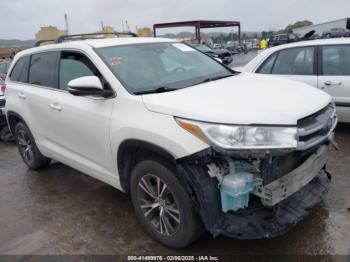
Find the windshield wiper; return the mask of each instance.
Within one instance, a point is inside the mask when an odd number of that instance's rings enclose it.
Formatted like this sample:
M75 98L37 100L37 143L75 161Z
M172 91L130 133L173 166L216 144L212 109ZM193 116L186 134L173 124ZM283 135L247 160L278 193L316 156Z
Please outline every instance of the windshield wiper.
M139 95L143 94L147 94L160 93L174 91L178 90L179 88L162 87L157 87L159 88L149 90L137 91L133 93Z
M208 82L214 81L225 78L232 76L234 76L234 74L229 74L231 75L216 76L218 77L207 78L203 80L198 83L194 84L196 85Z

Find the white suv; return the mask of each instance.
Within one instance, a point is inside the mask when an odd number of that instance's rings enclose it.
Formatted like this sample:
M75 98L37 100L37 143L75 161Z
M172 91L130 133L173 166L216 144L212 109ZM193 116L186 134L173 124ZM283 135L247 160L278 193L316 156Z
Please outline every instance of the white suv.
M30 169L48 167L51 158L66 164L131 195L136 214L151 236L165 245L176 248L183 247L195 240L205 228L215 236L221 234L243 239L275 237L288 231L322 199L329 186L329 176L325 168L328 150L337 120L333 102L328 94L301 83L260 75L236 72L190 46L167 39L134 37L72 41L33 48L17 54L11 67L6 82L6 114L9 126L17 141L20 154Z

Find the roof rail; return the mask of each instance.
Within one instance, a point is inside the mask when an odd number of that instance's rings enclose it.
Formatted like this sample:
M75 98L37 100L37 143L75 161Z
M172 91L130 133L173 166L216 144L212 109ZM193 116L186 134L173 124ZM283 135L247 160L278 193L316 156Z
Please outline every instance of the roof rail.
M138 36L138 35L134 33L130 32L116 32L112 33L92 33L84 34L66 35L58 37L55 43L63 43L64 41L71 40L76 40L95 39L101 39L105 38L106 35L114 35L118 37L123 36L139 37Z
M48 40L50 39L46 40L42 40L38 41L34 44L34 47L38 47L39 46L43 43L51 42L55 43L56 40L54 39Z

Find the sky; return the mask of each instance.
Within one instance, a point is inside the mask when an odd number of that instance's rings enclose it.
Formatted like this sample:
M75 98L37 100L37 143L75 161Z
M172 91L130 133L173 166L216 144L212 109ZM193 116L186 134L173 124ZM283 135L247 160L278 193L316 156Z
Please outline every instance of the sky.
M284 28L289 24L301 20L309 20L315 23L325 22L342 18L350 17L350 0L209 0L100 0L0 0L1 27L0 32L0 39L19 39L23 40L34 39L34 34L43 26L56 26L61 29L65 29L64 14L67 13L69 22L70 33L86 33L100 31L101 23L112 26L117 30L122 30L122 20L127 20L132 32L138 27L151 26L156 23L192 20L229 20L240 21L243 31L279 30Z

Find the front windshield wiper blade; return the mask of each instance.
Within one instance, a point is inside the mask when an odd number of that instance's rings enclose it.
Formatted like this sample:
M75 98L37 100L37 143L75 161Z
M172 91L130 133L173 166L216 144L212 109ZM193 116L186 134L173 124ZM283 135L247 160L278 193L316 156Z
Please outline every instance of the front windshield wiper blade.
M149 90L137 91L133 93L137 95L146 94L161 93L166 92L175 91L179 89L179 88L162 87L157 87L159 88Z
M228 74L230 75L216 76L218 77L207 78L195 84L196 85L208 82L214 81L225 78L230 77L236 75L234 74Z

